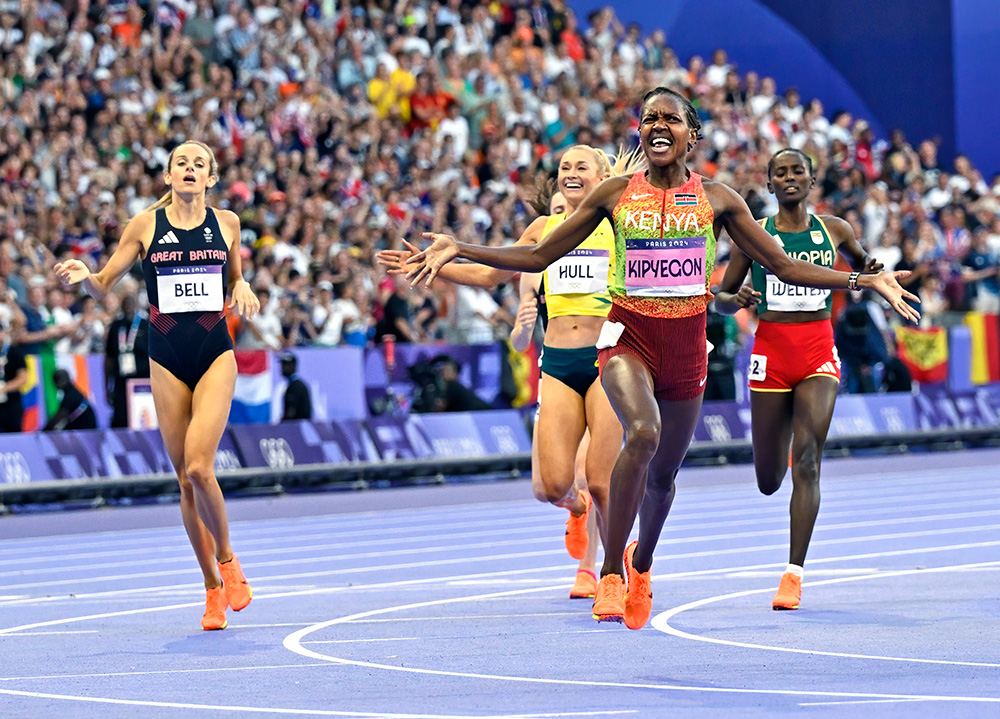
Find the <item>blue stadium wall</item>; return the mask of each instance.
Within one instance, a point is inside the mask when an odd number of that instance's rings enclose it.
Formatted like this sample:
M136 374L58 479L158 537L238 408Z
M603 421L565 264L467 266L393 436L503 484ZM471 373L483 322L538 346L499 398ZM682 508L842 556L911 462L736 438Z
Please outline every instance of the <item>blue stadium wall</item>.
M902 128L912 142L936 136L942 141L942 160L963 151L988 175L1000 171L1000 134L994 130L1000 111L996 78L1000 72L1000 3L995 0L693 0L613 0L614 9L622 22L638 22L645 32L660 26L683 63L696 53L709 61L714 48L723 47L742 70L752 69L778 79L779 88L798 86L804 98L820 97L829 112L842 108L869 119L877 133L884 138L892 128ZM610 4L605 0L570 0L582 20L590 10Z

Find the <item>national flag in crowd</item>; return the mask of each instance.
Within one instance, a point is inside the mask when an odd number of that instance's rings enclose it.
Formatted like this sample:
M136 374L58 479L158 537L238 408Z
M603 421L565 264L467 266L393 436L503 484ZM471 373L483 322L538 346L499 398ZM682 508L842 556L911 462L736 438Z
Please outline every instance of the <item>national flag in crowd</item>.
M247 350L235 352L238 373L229 421L235 424L269 423L271 418L271 406L274 387L270 357L271 353L265 350Z
M968 312L965 317L965 324L970 328L972 356L971 378L973 384L982 384L1000 382L1000 316L996 315L984 314L980 312Z
M948 374L948 363L949 359L947 333L943 327L935 327L923 329L919 328L901 326L895 330L899 357L909 369L913 380L924 383L944 382Z

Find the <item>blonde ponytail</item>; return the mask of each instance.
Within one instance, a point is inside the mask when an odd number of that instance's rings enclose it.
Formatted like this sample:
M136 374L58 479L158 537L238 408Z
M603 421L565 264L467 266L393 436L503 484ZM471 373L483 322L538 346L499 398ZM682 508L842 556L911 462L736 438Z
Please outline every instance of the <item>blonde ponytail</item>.
M646 167L646 158L642 150L641 146L638 146L629 153L625 152L624 147L620 147L617 155L611 163L611 175L617 177L630 175L642 170Z
M172 190L169 190L153 204L141 211L144 212L153 212L159 209L169 206L172 202Z

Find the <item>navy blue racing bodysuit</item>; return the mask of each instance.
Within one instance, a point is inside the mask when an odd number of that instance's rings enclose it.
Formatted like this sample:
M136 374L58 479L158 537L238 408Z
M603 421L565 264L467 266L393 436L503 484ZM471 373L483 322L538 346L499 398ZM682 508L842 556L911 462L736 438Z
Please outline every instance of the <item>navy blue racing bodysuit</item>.
M164 208L156 210L153 240L142 263L150 308L149 357L182 381L193 391L199 380L220 355L234 347L225 321L224 307L228 280L228 249L214 210L207 207L204 223L193 229L184 230L171 227Z

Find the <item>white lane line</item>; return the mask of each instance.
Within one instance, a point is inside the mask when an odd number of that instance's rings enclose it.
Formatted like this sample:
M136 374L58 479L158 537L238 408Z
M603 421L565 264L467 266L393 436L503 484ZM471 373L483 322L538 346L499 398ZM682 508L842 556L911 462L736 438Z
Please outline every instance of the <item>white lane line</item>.
M336 534L345 538L368 536L372 520L385 522L385 514L425 512L413 517L413 523L398 527L378 527L382 534L391 534L424 529L428 523L441 523L450 516L460 517L469 521L450 525L454 527L473 527L496 521L496 508L503 508L502 527L521 521L534 521L545 519L550 509L531 500L512 500L487 504L456 505L450 512L426 513L427 507L364 513L322 515L311 519L285 519L243 520L231 523L235 537L241 525L267 523L264 527L255 528L252 535L240 538L242 542L267 541L302 541L315 535L295 535L303 530L326 526L335 521L339 527ZM87 547L127 545L134 549L141 542L151 542L157 548L162 546L164 535L183 541L184 535L178 526L152 529L111 530L83 535L87 537L116 537L108 540L87 541L79 535L71 535L77 540L55 545L52 537L7 540L6 556L15 551L45 552L44 560L52 551L77 550ZM867 512L874 506L873 501L884 499L899 499L899 492L886 493L870 491L873 486L881 486L886 478L919 478L919 474L890 473L878 476L879 484L853 482L859 489L845 490L843 483L835 481L824 497L824 508L829 509L840 505L864 507ZM689 517L714 517L745 512L747 497L733 496L732 484L723 488L724 500L695 498L704 495L711 495L716 488L685 487L681 489L693 500L683 503ZM949 484L948 492L920 492L925 499L981 496L981 480L963 474L967 481L958 485ZM928 476L927 486L934 490L942 485L940 472ZM907 489L920 491L920 483L907 481ZM469 513L483 512L484 517L468 520ZM348 533L340 531L353 526L359 527L358 531ZM971 487L968 491L960 489L967 484ZM155 535L141 538L134 534ZM327 531L317 537L331 536ZM703 514L696 513L700 509L708 510ZM734 510L724 511L730 504ZM29 544L38 546L9 546ZM751 496L760 498L755 491Z
M365 638L351 639L329 640L319 640L305 643L314 644L344 644L365 643L386 642L409 641L418 641L426 639L436 639L433 637L389 637L387 638Z
M489 531L448 533L405 538L380 539L322 544L314 540L326 535L286 538L293 542L292 546L252 550L240 555L256 559L271 555L294 555L295 560L283 559L265 563L255 560L255 566L272 566L291 562L326 561L330 553L343 548L353 549L381 546L398 547L404 540L408 549L395 549L391 552L369 552L351 555L338 555L339 559L379 557L388 554L416 553L429 550L411 547L414 543L435 541L518 535L538 532L519 541L539 541L554 540L557 535L550 522L533 526ZM38 566L41 561L68 563L78 560L93 560L99 557L121 557L122 551L69 554L52 554L47 551L44 557L5 559L4 566L11 567L20 564L29 564L34 568L0 572L0 577L13 577L115 568L133 566L129 560L91 564L67 564L45 567ZM906 513L906 517L882 520L870 505L865 507L864 513L871 525L940 521L977 516L973 513L938 514L947 508L982 507L981 490L968 502L931 502L932 497L922 497L929 511L933 509L936 514L914 515L911 499L906 505L894 508L894 512ZM752 526L761 529L773 520L776 532L787 531L787 509L778 508L772 517L756 511L752 518L724 521L718 512L712 516L719 521L692 523L684 522L692 517L686 513L664 528L661 537L669 540L678 533L722 527ZM182 544L160 547L145 552L145 557L159 564L174 562L190 562L189 552L177 553L186 547ZM833 517L858 517L858 507L832 512L825 504L818 530L841 529L866 525L856 522L841 524L827 524ZM156 550L173 556L154 557ZM462 544L463 548L474 548L483 544ZM310 553L325 553L318 557L302 557ZM745 507L738 512L739 516L747 515ZM520 540L508 540L508 545Z
M870 700L835 701L823 702L800 702L798 706L826 706L849 705L872 704L899 703L925 702L931 700L919 699L892 699Z
M303 646L304 638L317 631L387 613L465 602L504 598L543 591L533 588L454 598L447 598L377 609L337 618L298 630L287 636L283 643L288 650L310 659L325 660L336 664L431 676L443 676L496 681L568 686L625 688L714 694L768 695L871 699L917 699L962 702L1000 703L1000 697L917 695L789 689L754 689L742 687L695 686L689 685L577 680L479 673L397 666L367 661L355 660L323 654Z
M49 635L91 634L98 633L98 630L68 630L64 631L32 632L11 633L2 635L4 637L40 636Z
M811 543L813 547L834 543L848 543L912 538L981 531L991 531L1000 528L1000 524L958 527L954 526L933 530L829 539L813 539ZM114 582L144 578L171 576L188 572L187 567L171 570L42 581L8 585L6 589L24 589L41 587L74 586L91 583ZM787 536L787 528L772 530L674 538L667 544L700 543L712 541L780 535ZM362 573L373 571L371 567L339 568L335 569L283 575L266 578L283 580L320 577L344 573ZM561 546L548 550L500 555L497 559L518 558L548 555L561 552ZM411 567L422 567L441 564L439 559L425 562L391 565L384 568L391 569ZM303 559L291 559L276 563L281 566L286 566L319 561L315 558ZM858 528L898 523L866 521L855 523ZM244 568L252 572L256 565L251 556L244 555ZM1000 509L955 516L1000 515ZM538 545L540 539L534 538L509 543ZM426 553L431 551L425 548L417 550L403 550L398 554ZM705 556L706 552L673 555L679 557ZM725 550L729 552L757 551L743 547ZM818 527L817 537L824 535L830 527ZM454 552L454 545L434 549L442 551ZM397 553L376 553L377 556L392 556ZM263 562L260 566L274 566L275 562ZM467 557L448 560L468 562ZM707 550L708 555L715 555L717 550ZM912 524L916 520L907 520L906 524ZM496 542L484 546L496 546ZM477 562L487 558L476 558ZM556 543L555 539L550 537L551 542ZM767 545L768 550L775 545Z
M40 675L4 677L0 677L0 682L7 682L41 680L64 680L69 679L123 677L163 675L208 673L215 672L242 672L254 670L295 669L310 667L330 666L328 662L309 662L307 663L263 665L232 667L191 668L167 670L144 670L138 671ZM226 631L233 627L229 626Z
M104 704L206 710L216 713L223 712L245 712L279 714L348 717L357 717L363 719L544 719L552 717L604 716L636 713L631 710L620 710L547 713L527 713L490 715L391 713L367 711L359 712L312 709L298 709L267 707L257 707L211 704L202 704L126 699L104 698L0 689L0 694L33 698L52 699Z
M1000 663L962 661L835 652L743 642L694 634L677 629L669 623L672 618L684 612L714 603L737 598L774 592L773 586L765 589L748 590L705 598L679 606L656 615L650 623L653 628L670 635L690 640L735 647L772 651L856 659L940 665L1000 668ZM874 579L885 579L919 574L955 572L978 568L995 568L1000 562L992 561L966 564L882 572L870 575L845 577L811 582L803 582L803 586L819 586Z

